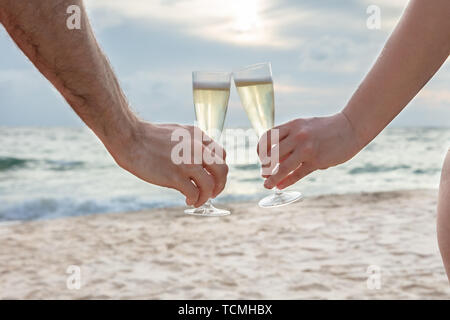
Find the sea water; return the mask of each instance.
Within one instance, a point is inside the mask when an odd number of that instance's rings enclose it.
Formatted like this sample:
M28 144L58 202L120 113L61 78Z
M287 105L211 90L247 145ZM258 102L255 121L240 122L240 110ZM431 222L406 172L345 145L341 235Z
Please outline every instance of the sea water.
M183 196L176 191L151 185L140 180L117 166L102 144L87 128L22 128L0 127L0 221L41 219L97 213L138 211L143 209L185 205ZM439 177L443 159L450 145L450 128L388 128L352 160L340 166L313 173L290 188L302 191L306 197L316 195L412 189L437 189L439 182ZM271 192L263 188L263 181L260 175L260 165L256 162L231 164L227 186L215 202L251 201L256 203L263 196ZM238 150L247 147L243 144L237 146ZM253 144L249 149L257 150Z

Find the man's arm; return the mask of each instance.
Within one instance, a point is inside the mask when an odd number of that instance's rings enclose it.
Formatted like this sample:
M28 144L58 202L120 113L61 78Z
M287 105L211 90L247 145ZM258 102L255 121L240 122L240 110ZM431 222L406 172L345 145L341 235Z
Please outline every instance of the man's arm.
M172 146L171 133L181 126L173 125L155 125L139 120L130 109L127 100L107 59L100 48L92 31L82 0L25 1L11 0L0 0L0 21L19 47L37 68L56 88L80 117L97 135L119 165L145 181L179 190L186 196L188 204L199 206L209 198L215 196L222 191L226 180L227 168L224 163L209 165L175 165L170 158ZM66 12L69 5L78 5L81 9L81 29L69 30L66 25L66 21L69 16ZM184 127L192 133L193 127ZM207 152L211 151L206 146L202 146Z
M350 159L381 132L385 127L411 100L429 80L444 62L450 54L450 0L412 0L394 31L377 61L352 97L343 111L334 116L308 119L297 119L277 127L280 131L280 143L274 147L282 160L277 173L269 177L264 183L267 188L279 187L284 188L296 182L313 171L340 164Z
M44 76L48 79L63 96L81 118L98 136L106 144L112 139L120 138L119 143L123 143L133 135L133 128L138 120L129 109L127 101L106 58L98 45L89 23L81 0L67 1L62 0L50 1L33 1L1 0L0 19L7 31L19 47ZM69 30L66 25L66 19L70 16L66 13L67 7L72 4L78 5L81 9L81 30Z

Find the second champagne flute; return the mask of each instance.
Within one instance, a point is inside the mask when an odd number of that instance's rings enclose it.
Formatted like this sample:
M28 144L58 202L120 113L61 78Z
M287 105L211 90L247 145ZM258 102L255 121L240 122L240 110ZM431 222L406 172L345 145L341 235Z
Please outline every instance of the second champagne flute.
M215 141L219 140L221 135L227 110L230 92L231 77L231 73L227 72L208 72L194 71L192 75L193 81L193 96L196 118L199 128ZM215 208L212 204L210 199L205 204L198 208L185 209L184 213L203 216L222 216L229 215L231 211Z
M240 97L241 102L251 122L251 123L259 138L268 130L274 127L274 93L271 66L271 63L261 63L246 67L238 71L233 72L234 81ZM302 194L297 191L282 191L276 188L274 194L264 198L259 201L259 206L264 208L275 207L286 205L302 199Z

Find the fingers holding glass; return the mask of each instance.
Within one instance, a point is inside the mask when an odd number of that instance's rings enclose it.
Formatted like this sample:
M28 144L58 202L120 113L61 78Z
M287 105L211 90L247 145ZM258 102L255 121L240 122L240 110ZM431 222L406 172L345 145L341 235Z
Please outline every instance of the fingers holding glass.
M225 151L216 141L220 138L227 110L230 91L231 73L223 72L193 72L192 76L193 82L193 91L194 105L197 122L200 129L204 131L207 135L202 135L202 150L201 159L197 159L202 165L203 173L198 172L192 178L200 190L200 194L199 199L194 206L203 205L198 208L185 210L185 213L190 214L208 216L219 216L231 214L229 211L215 208L209 199L216 197L223 189L225 185L228 168L225 163L226 154Z
M282 149L280 141L284 141L289 133L289 127L282 127L281 133L279 129L268 130L274 127L274 93L271 67L270 63L262 63L246 67L233 73L235 84L237 89L243 106L253 127L260 139L258 146L258 154L261 160L262 166L262 176L269 176L275 168L274 165L280 163L280 156L284 161L291 152L293 148L292 143L288 144L284 143ZM301 192L293 191L286 193L277 190L275 194L262 199L259 203L260 206L265 208L282 206L293 202L302 198ZM279 144L279 147L272 149L273 144Z

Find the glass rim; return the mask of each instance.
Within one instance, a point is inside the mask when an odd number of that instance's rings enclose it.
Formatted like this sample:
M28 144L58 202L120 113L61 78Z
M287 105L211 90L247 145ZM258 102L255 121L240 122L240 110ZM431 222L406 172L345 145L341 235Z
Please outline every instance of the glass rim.
M260 67L266 65L269 67L270 73L272 73L271 66L271 62L260 62L262 63L258 63L242 67L236 70L236 69L232 71L232 74L236 74L237 73L246 71L259 68Z
M232 73L233 72L225 71L208 71L194 70L196 71L192 71L193 76L195 74L215 75L231 75Z

